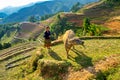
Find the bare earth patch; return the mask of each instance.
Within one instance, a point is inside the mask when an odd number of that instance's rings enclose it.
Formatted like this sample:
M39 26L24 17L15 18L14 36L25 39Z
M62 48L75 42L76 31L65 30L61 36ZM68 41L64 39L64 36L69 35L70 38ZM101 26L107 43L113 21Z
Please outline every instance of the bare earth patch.
M112 17L111 19L104 23L105 26L111 29L112 30L108 33L115 34L120 34L120 25L119 27L120 23L120 16L115 16L117 17Z
M93 66L86 68L81 69L81 70L76 72L72 71L69 71L69 74L67 75L65 80L87 80L92 79L90 78L97 76L95 75L101 71L104 71L109 69L109 68L117 66L119 63L120 65L120 55L115 54L117 55L112 55L112 56L105 58L107 59L101 60L98 62Z

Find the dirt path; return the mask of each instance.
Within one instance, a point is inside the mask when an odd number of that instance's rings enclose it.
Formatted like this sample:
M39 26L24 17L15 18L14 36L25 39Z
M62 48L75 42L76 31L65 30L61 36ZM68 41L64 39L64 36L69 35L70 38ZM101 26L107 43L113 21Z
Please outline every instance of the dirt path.
M92 77L97 75L96 74L100 72L101 71L107 70L112 67L114 67L120 64L120 55L112 55L112 56L105 58L107 59L101 60L98 62L93 66L87 68L81 69L81 70L76 72L70 71L68 75L65 80L88 80Z

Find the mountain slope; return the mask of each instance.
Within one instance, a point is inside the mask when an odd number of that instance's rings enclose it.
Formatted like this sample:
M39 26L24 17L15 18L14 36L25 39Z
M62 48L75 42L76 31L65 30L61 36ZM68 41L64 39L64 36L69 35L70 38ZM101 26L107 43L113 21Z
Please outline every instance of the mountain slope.
M16 38L29 39L35 39L38 35L39 37L39 34L43 32L44 28L44 27L39 24L27 22L23 22L25 23L21 23L19 27L20 27L20 30L16 36Z
M3 13L0 13L0 18L4 18L7 17L7 14Z
M89 17L91 19L91 23L94 23L95 24L104 26L110 29L110 30L104 33L104 35L119 35L120 33L120 29L119 25L120 21L120 4L116 4L119 2L114 3L112 6L110 4L103 1L98 1L100 2L96 2L89 4L88 4L84 6L79 10L75 13L65 13L59 14L62 16L66 18L68 22L74 23L74 24L78 26L82 26L83 24L83 19L87 17ZM56 19L55 21L55 17L51 18L49 18L49 19L43 22L44 23L50 25L54 23L55 23Z
M10 14L18 12L19 10L25 7L28 7L34 5L36 3L31 3L23 6L15 7L9 6L4 8L0 10L0 12L6 13L7 15L11 15Z
M36 39L44 30L44 26L43 26L40 24L32 23L28 22L24 22L22 23L8 24L0 25L0 43L4 44L5 43L17 44L18 43L22 41L36 40Z
M105 26L109 28L110 29L112 29L106 33L109 35L109 34L112 35L119 35L120 31L120 28L117 23L120 23L120 17L119 19L120 13L120 9L119 11L120 7L119 1L115 1L112 3L108 3L103 1L99 1L101 2L98 2L94 4L90 4L84 7L77 12L80 13L82 12L85 17L87 17L91 18L92 21L90 22L97 24Z
M42 16L46 14L53 14L59 11L70 11L71 8L75 3L80 2L82 4L86 4L90 2L94 2L99 0L88 0L90 1L86 0L87 1L81 0L76 0L78 1L74 0L76 1L72 0L54 0L52 1L48 1L41 3L37 3L34 5L33 6L24 8L20 10L16 13L11 14L11 15L6 18L5 18L3 22L18 22L27 20L29 16L33 16L31 15L38 16Z
M12 7L10 6L5 8L1 10L0 11L1 12L3 12L9 15L16 12L23 7Z

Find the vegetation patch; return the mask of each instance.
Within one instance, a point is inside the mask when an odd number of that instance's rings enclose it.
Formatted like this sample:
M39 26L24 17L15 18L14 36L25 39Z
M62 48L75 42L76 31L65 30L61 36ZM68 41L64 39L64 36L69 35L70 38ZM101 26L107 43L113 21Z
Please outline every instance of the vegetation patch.
M34 54L30 59L28 63L27 62L25 70L27 74L29 74L35 71L36 69L37 71L38 61L38 60L43 58L43 55L41 54Z
M120 75L120 65L116 66L118 67L114 67L107 69L109 70L103 71L101 71L101 72L97 74L96 80L119 80L119 75L120 77L119 73Z
M33 55L30 59L23 62L23 65L20 65L16 67L10 69L4 72L5 71L0 71L5 73L7 77L3 76L2 79L7 79L8 75L10 79L14 79L16 80L20 79L22 80L26 79L31 80L66 80L66 78L69 74L73 76L74 78L70 79L72 80L76 80L75 79L75 77L83 75L84 75L84 76L83 80L85 80L85 75L88 77L94 76L90 74L92 73L87 74L88 72L93 70L93 72L95 68L99 69L102 71L96 75L100 76L98 75L104 75L104 71L107 71L102 69L106 68L105 69L109 70L108 66L111 67L116 68L116 66L120 64L117 63L119 63L118 59L115 59L115 61L110 61L115 58L111 58L111 57L107 60L109 55L110 56L115 54L120 54L120 45L119 47L120 40L118 39L92 39L90 40L85 40L85 49L82 47L78 45L79 46L75 46L75 49L71 49L69 54L71 58L67 59L66 58L66 53L64 48L64 45L62 44L55 45L51 47L51 50L46 49L42 47L37 47L39 48L32 52L33 54ZM9 62L8 60L7 60L3 62L2 61L0 67L4 70L2 66L1 65L2 65L6 64L4 62L10 63ZM113 75L117 76L118 74L119 76L119 70L117 73L117 68ZM101 76L101 78L99 77L92 77L92 79L99 78L98 80L100 80L104 76ZM81 72L84 68L85 71L86 72L81 74ZM100 67L95 67L94 67L96 64L100 66ZM112 75L110 72L110 75L108 73L109 78L112 78L109 76ZM101 67L100 64L101 66L101 64L106 67ZM71 68L73 71L74 72L69 71ZM104 63L104 61L108 61L107 63ZM15 74L10 74L12 72ZM26 45L28 44L23 44ZM28 47L30 47L29 45ZM14 48L16 48L15 46ZM11 58L13 58L12 56ZM101 61L102 59L102 63ZM0 74L2 74L1 72ZM109 63L111 64L108 64ZM116 64L113 64L114 63Z
M70 63L65 61L61 61L49 60L39 60L37 69L36 73L38 76L38 74L42 76L46 79L49 80L49 79L53 80L51 79L56 80L62 80L63 76L65 76L65 75L68 71L68 69L70 65Z

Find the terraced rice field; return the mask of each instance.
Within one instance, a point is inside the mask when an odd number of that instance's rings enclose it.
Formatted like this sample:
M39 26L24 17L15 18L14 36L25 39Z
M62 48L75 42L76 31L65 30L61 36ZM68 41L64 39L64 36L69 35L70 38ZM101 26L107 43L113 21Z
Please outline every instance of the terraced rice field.
M0 80L10 80L12 79L8 79L8 77L10 73L8 73L12 70L8 70L14 68L15 68L20 65L24 64L24 60L25 61L30 58L32 54L30 53L36 49L36 46L40 45L36 42L29 42L31 43L27 42L29 43L23 43L13 47L0 51L0 73L1 77L0 75Z

